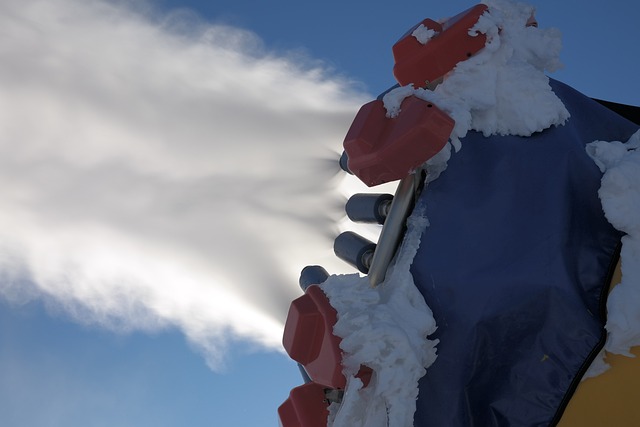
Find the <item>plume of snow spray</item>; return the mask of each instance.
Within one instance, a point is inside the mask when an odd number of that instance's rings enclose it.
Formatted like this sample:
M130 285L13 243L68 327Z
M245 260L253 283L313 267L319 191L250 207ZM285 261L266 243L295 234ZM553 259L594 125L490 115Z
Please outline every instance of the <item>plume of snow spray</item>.
M304 58L265 53L258 39L247 31L211 25L180 15L161 16L151 10L94 0L7 0L1 5L0 78L0 294L16 302L38 298L63 309L78 320L121 330L152 330L170 325L179 327L192 342L203 349L211 367L219 366L226 341L231 335L271 348L279 348L282 324L290 300L296 296L298 271L309 262L332 263L331 244L319 230L329 230L336 220L334 171L315 160L338 148L349 123L364 98L348 89L348 83L328 76L323 70L304 65Z

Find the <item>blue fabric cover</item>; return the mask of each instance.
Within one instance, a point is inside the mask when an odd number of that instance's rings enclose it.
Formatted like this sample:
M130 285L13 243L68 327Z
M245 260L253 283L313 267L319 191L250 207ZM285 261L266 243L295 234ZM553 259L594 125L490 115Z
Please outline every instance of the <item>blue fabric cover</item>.
M597 193L602 173L585 152L585 145L595 140L626 141L637 130L637 126L562 83L551 81L552 89L564 102L572 116L567 123L526 138L510 136L485 137L472 131L464 140L461 151L452 155L446 171L423 191L417 203L424 206L430 225L425 231L411 270L416 284L434 314L439 329L431 338L439 339L437 359L421 380L415 423L417 427L549 426L556 423L582 375L603 344L606 288L617 259L621 235L605 219Z

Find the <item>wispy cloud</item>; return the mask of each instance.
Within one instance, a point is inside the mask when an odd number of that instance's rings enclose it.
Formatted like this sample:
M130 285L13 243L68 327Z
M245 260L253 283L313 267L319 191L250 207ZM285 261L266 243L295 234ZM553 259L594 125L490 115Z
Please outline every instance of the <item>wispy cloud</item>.
M192 342L203 348L212 368L219 363L228 337L240 337L273 349L279 346L282 323L290 300L297 295L297 273L307 263L332 263L330 235L338 214L333 166L323 160L335 154L358 106L366 100L346 83L296 55L275 55L265 50L255 35L238 29L207 24L186 14L161 15L150 8L133 10L131 4L86 0L4 0L0 6L0 277L0 291L8 299L42 298L81 321L119 329L151 330L171 325L180 327Z

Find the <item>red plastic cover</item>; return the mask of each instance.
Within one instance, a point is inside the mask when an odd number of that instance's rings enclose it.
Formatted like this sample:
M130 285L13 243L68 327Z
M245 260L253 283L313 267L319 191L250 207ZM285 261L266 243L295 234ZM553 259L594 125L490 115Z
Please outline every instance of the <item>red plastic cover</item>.
M291 358L304 366L305 370L313 382L332 389L344 389L346 385L346 378L343 373L342 358L342 352L340 346L341 339L333 334L333 328L337 320L337 313L320 287L316 285L310 285L307 289L305 294L292 302L285 325L283 340L283 346ZM366 366L362 366L356 376L363 381L365 387L369 384L372 374L372 370Z
M337 313L322 290L316 284L308 287L305 294L292 302L285 326L283 341L283 345L290 357L304 366L308 374L313 381L330 388L345 388L346 380L342 372L342 353L339 346L341 339L333 334L333 327L337 320Z
M410 31L397 42L392 48L395 61L394 72L397 81L404 86L412 83L417 87L424 87L442 77L453 69L458 63L471 57L485 46L486 38L484 34L469 35L469 31L477 22L480 17L488 8L485 4L479 4L447 20L443 25L429 19L424 20L413 29L417 28L421 24L427 28L436 31L436 35L425 44L419 42Z
M278 409L278 413L281 427L326 427L329 413L328 408L328 404L325 398L324 390L324 386L312 382L295 388L290 393L289 397Z
M440 151L447 142L455 123L449 116L433 104L411 95L402 102L400 114L394 118L388 118L382 101L378 100L366 104L360 109L345 138L344 147L348 157L348 169L368 186L373 186L403 178Z

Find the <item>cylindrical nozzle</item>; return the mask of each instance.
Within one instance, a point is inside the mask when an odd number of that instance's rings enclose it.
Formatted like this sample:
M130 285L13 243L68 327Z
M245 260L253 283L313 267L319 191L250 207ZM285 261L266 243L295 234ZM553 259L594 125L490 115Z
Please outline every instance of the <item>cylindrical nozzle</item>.
M307 288L312 285L317 285L322 283L329 277L329 273L323 267L316 265L312 265L304 267L300 274L299 284L303 291L306 291Z
M367 274L369 270L375 249L376 245L367 239L351 231L347 231L339 235L334 242L334 252L339 258L358 269L362 273Z
M349 170L348 165L348 156L345 150L343 152L339 160L339 163L342 170L352 175L353 173Z
M390 209L393 199L393 195L389 194L378 194L358 193L351 197L346 204L345 209L348 217L355 222L371 223L384 224Z

